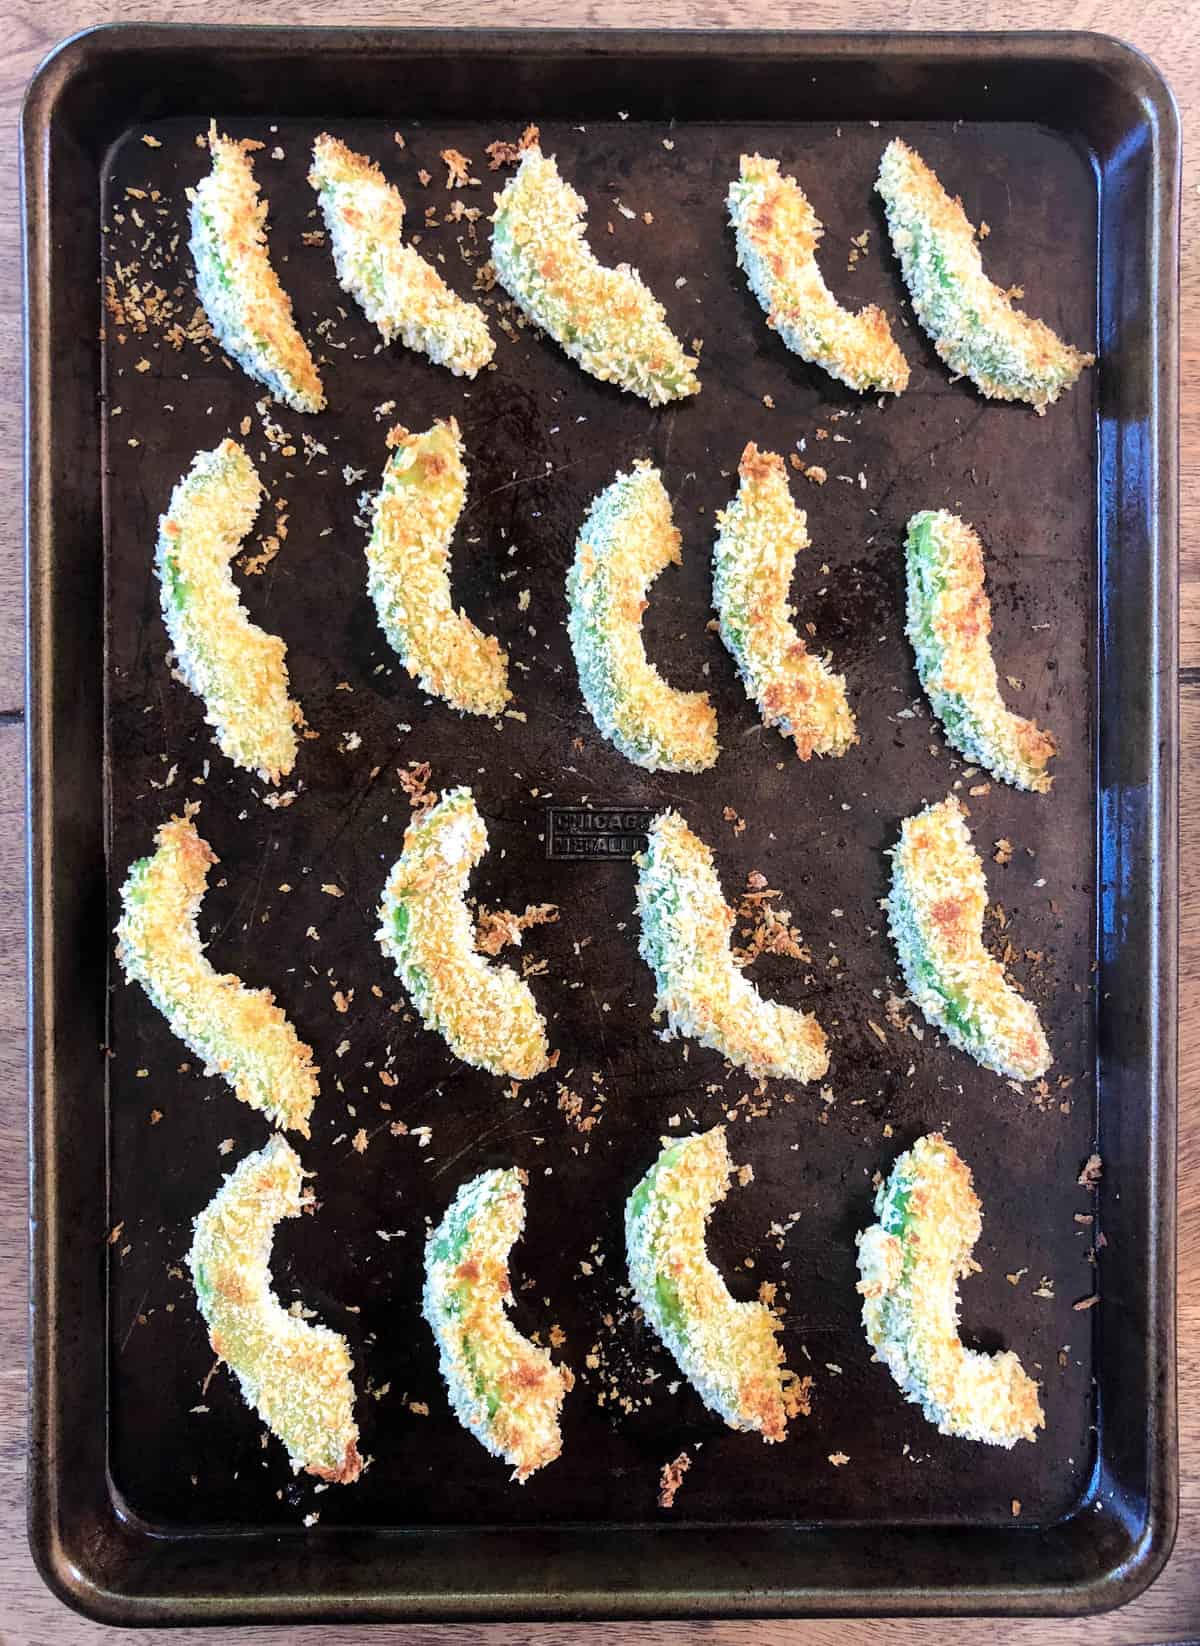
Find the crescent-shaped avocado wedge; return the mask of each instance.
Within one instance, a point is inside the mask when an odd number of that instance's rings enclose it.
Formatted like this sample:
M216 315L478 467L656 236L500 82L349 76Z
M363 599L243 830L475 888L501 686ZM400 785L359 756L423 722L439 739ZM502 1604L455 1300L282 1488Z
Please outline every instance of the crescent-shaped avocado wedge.
M294 321L292 306L270 261L266 231L267 203L261 200L249 155L265 145L250 139L237 142L219 134L213 121L207 140L212 162L210 173L189 191L191 235L189 246L194 262L198 295L220 347L249 375L262 383L274 394L299 412L319 412L325 405L324 390L314 360Z
M883 152L876 188L884 200L890 238L918 319L951 372L969 378L985 397L1030 403L1041 415L1094 359L1062 341L1047 325L1014 307L1013 294L995 285L984 272L975 231L958 199L949 196L934 173L918 154L897 138Z
M464 895L471 871L488 849L487 830L468 787L447 790L438 804L412 820L406 833L403 852L388 876L379 913L378 941L391 960L426 1027L442 1036L454 1054L472 1066L515 1079L531 1079L551 1066L545 1023L528 984L508 965L490 963L475 947L474 923Z
M734 961L729 940L735 917L724 901L711 850L689 828L676 811L658 813L650 826L648 850L634 859L638 869L637 903L641 924L640 953L655 974L658 1012L666 1014L669 1034L687 1037L718 1051L729 1061L754 1075L810 1081L825 1075L829 1061L824 1032L814 1016L762 998Z
M981 933L988 892L981 862L973 846L962 806L953 795L902 822L900 842L891 850L892 880L888 898L888 921L909 993L928 1021L943 1031L949 1040L985 1067L1019 1081L1039 1078L1050 1066L1052 1055L1036 1009L1007 980L1001 965L984 946Z
M303 1043L268 989L248 989L236 976L218 973L207 960L196 924L210 866L220 861L187 815L167 821L157 832L154 855L135 861L121 890L122 916L117 928L117 957L128 979L138 982L178 1037L205 1063L206 1073L220 1072L239 1099L264 1113L272 1123L309 1135L308 1123L319 1087L311 1049Z
M794 741L799 759L806 761L814 754L840 757L858 741L854 715L847 700L845 680L810 650L792 621L795 613L787 598L798 553L809 546L806 516L793 502L782 457L749 443L739 462L739 493L727 509L719 513L713 561L713 599L722 640L736 662L748 696L758 705L763 721Z
M569 1367L555 1364L547 1351L519 1334L506 1312L512 1302L508 1256L526 1223L523 1173L511 1168L488 1171L463 1185L426 1244L423 1312L439 1346L441 1369L456 1417L493 1455L505 1459L518 1483L558 1457L563 1447L558 1415L574 1380Z
M797 1377L787 1369L777 1337L783 1326L773 1311L760 1301L737 1302L709 1257L705 1245L707 1221L728 1190L732 1169L723 1126L706 1133L664 1140L662 1152L628 1198L625 1215L626 1245L631 1288L643 1313L703 1402L733 1429L758 1432L767 1443L785 1439L788 1418L800 1409L803 1392Z
M455 609L450 588L450 547L465 502L467 475L457 422L451 418L418 435L396 426L387 436L391 451L373 508L372 528L367 547L368 588L386 637L420 687L463 713L499 716L510 699L506 654L493 636L483 634L464 612Z
M517 171L496 200L491 257L499 282L523 311L587 372L658 405L699 393L695 358L687 355L667 324L664 309L631 266L606 267L597 260L585 236L586 203L560 175L555 160L533 145L524 152Z
M456 374L472 378L491 361L495 346L481 308L456 296L432 264L401 239L405 206L399 190L388 184L378 166L325 132L315 140L309 182L316 191L329 235L336 273L341 287L356 300L387 343L398 337L407 348L417 351Z
M303 1208L301 1161L284 1138L276 1134L261 1150L243 1159L197 1218L188 1259L200 1311L208 1327L213 1352L234 1372L246 1401L286 1448L294 1471L304 1470L329 1483L352 1484L364 1467L357 1448L359 1433L354 1418L353 1362L346 1340L333 1330L298 1317L282 1306L271 1285L270 1259L275 1227L282 1219L299 1216Z
M156 557L162 611L182 679L204 702L206 722L215 728L219 748L236 764L273 783L292 771L297 753L297 728L303 724L302 710L289 696L285 641L255 626L240 601L229 566L254 522L263 490L253 462L238 443L228 438L213 450L196 454L187 475L175 486L166 513L160 518Z
M937 1133L922 1137L898 1158L887 1181L880 1186L874 1203L878 1222L858 1235L859 1292L863 1298L863 1321L868 1341L908 1401L917 1404L941 1433L1009 1448L1019 1440L1033 1441L1044 1422L1036 1385L1011 1349L993 1355L968 1349L960 1341L958 1282L980 1268L971 1255L981 1234L981 1210L969 1169L946 1139Z
M875 305L853 313L839 305L826 284L816 260L816 249L824 231L816 213L793 176L780 176L779 161L755 154L741 156L739 179L730 184L727 204L736 236L737 260L767 317L767 322L791 351L856 391L901 393L908 384L910 366L893 338L887 316Z
M1007 708L1000 694L997 670L990 643L991 607L985 590L983 550L977 534L957 516L943 510L918 512L909 519L906 540L907 586L907 635L914 648L920 680L950 743L970 760L983 766L997 778L1029 791L1048 792L1053 780L1045 767L1057 751L1053 736Z
M680 563L680 534L673 524L671 505L657 468L638 460L631 474L622 472L593 501L578 535L574 560L567 577L568 632L584 700L599 731L631 762L648 770L701 772L714 764L719 754L716 715L707 693L682 691L669 685L646 655L641 628L648 587L668 565Z

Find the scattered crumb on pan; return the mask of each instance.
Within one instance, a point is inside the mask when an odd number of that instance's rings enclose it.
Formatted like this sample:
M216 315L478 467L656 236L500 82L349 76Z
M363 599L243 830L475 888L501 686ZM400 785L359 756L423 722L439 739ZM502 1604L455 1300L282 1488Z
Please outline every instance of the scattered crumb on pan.
M482 953L495 957L508 945L521 946L523 932L533 927L558 922L560 912L558 905L549 903L526 906L523 914L518 915L506 909L491 910L480 904L476 924L476 948Z
M686 1452L681 1452L676 1458L663 1464L660 1473L658 1504L662 1509L671 1509L684 1477L691 1465L691 1460Z

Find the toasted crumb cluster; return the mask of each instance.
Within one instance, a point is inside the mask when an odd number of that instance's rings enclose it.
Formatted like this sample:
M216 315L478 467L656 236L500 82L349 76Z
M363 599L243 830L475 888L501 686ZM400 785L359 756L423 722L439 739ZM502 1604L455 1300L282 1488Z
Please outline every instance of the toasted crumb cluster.
M876 187L885 202L889 234L917 316L943 361L957 374L969 377L986 397L1030 403L1041 415L1094 359L1060 340L1045 324L1014 307L1013 297L986 277L974 230L958 198L951 198L919 155L895 138L883 153Z
M205 1073L221 1073L240 1100L263 1112L273 1123L309 1135L308 1124L319 1087L311 1049L303 1043L268 989L247 989L235 975L216 973L204 954L196 922L210 867L219 861L188 816L173 818L157 831L154 855L134 862L121 892L123 914L116 930L118 959L128 979L138 982L181 1040L205 1063Z
M1002 966L982 944L982 924L988 896L982 864L973 846L960 802L952 795L903 822L899 844L891 850L893 873L888 900L889 925L910 994L926 1018L983 1066L1022 1082L1042 1076L1053 1059L1036 1009L1006 980Z
M238 142L219 135L214 121L207 140L213 164L210 173L189 193L191 230L189 245L195 267L198 296L220 345L249 375L265 384L272 392L299 412L319 412L325 405L324 391L314 360L295 323L292 306L270 261L266 231L267 201L261 201L249 154L265 145L249 139Z
M813 1015L763 999L737 966L730 951L730 934L736 918L724 901L710 849L692 833L677 811L664 811L651 824L648 850L634 859L638 869L637 902L641 924L640 953L655 974L658 1012L666 1012L669 1034L693 1038L754 1075L810 1081L825 1075L829 1060L824 1033Z
M980 1268L971 1255L981 1233L981 1212L969 1169L946 1139L937 1133L922 1137L897 1159L889 1179L879 1188L874 1208L878 1222L857 1236L863 1321L869 1343L891 1372L906 1400L918 1405L941 1433L1009 1448L1022 1439L1032 1442L1045 1423L1036 1385L1011 1349L991 1355L967 1349L960 1341L958 1282Z
M705 1404L733 1429L759 1432L767 1443L785 1439L788 1418L802 1408L799 1380L784 1364L784 1354L777 1340L782 1324L774 1312L761 1302L735 1300L705 1249L706 1228L713 1209L727 1194L732 1169L723 1125L704 1133L663 1141L662 1153L628 1198L625 1214L626 1244L630 1283L640 1308Z
M670 564L680 563L680 535L673 522L671 506L658 470L645 461L637 461L631 474L621 472L593 501L576 542L575 558L567 578L568 631L585 702L599 731L630 761L649 770L701 772L714 764L719 754L716 715L707 693L681 691L669 685L646 656L641 628L649 584Z
M200 1311L208 1327L213 1352L235 1373L245 1399L287 1449L291 1466L331 1483L350 1484L358 1478L363 1466L357 1447L359 1433L354 1418L353 1362L346 1339L332 1330L298 1317L283 1307L271 1288L270 1257L276 1223L301 1214L303 1174L300 1160L286 1140L277 1134L259 1151L244 1158L197 1219L188 1259Z
M801 761L815 754L841 756L858 741L854 716L847 701L844 677L833 672L821 658L812 654L791 620L796 613L787 600L797 556L809 543L805 514L793 502L782 457L749 443L739 462L739 494L726 510L719 513L713 563L713 601L722 639L738 666L748 696L757 704L764 721L793 739Z
M468 787L448 790L437 805L414 818L406 832L403 853L390 871L379 912L378 941L393 962L426 1027L442 1035L454 1054L470 1065L516 1079L533 1078L550 1066L545 1024L528 985L507 965L489 963L475 948L473 921L464 896L470 873L488 849L487 830Z
M426 1244L423 1312L440 1349L440 1366L456 1417L493 1455L505 1459L518 1483L558 1457L563 1447L558 1415L574 1381L570 1368L554 1364L548 1352L519 1334L505 1310L513 1302L508 1269L508 1255L525 1227L525 1197L521 1172L511 1169L488 1171L463 1185Z
M215 450L197 453L187 474L175 486L166 512L160 519L155 561L165 622L184 682L204 701L206 722L215 729L220 750L237 765L275 783L293 769L297 750L297 728L303 724L302 710L289 696L285 641L255 626L240 601L229 567L257 514L263 489L252 460L238 443L227 438Z
M778 160L756 155L741 156L740 179L730 185L727 204L736 236L738 262L773 328L790 350L855 390L901 393L909 381L909 364L893 338L886 313L872 305L853 314L839 305L826 285L816 261L816 250L824 230L811 205L793 177L781 177Z
M909 519L906 542L907 574L907 635L913 646L922 684L951 744L972 761L984 766L997 778L1028 790L1048 793L1053 780L1045 768L1057 749L1052 736L1004 706L990 643L991 609L985 589L983 551L978 537L968 524L947 511L922 511Z
M309 182L318 194L340 285L356 300L387 343L397 339L455 374L473 378L492 359L495 346L481 308L456 296L437 271L411 246L401 242L405 205L399 191L387 183L378 166L326 133L315 139Z
M461 712L497 716L510 699L506 654L493 636L483 634L463 611L454 608L450 587L450 546L465 500L467 476L457 422L451 418L418 435L396 426L388 435L391 451L373 509L372 531L367 546L368 588L387 639L424 690L439 697Z
M665 321L665 310L631 266L605 267L594 256L585 235L586 202L561 178L554 159L533 145L524 151L519 169L496 200L491 258L499 281L527 315L548 334L587 372L659 405L698 393L697 359L687 355Z

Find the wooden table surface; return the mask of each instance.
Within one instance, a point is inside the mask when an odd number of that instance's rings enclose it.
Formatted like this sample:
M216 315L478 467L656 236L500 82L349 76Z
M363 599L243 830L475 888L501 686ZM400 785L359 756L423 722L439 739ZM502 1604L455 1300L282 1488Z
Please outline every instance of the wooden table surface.
M535 1632L549 1646L599 1635L675 1646L699 1631L719 1646L858 1646L942 1640L985 1646L1000 1633L1008 1646L1038 1646L1050 1640L1094 1646L1200 1637L1200 1178L1200 1093L1200 939L1200 795L1193 783L1200 761L1200 532L1191 521L1200 508L1200 125L1200 31L1187 0L1123 0L1107 5L1059 0L1035 7L993 0L929 0L885 6L873 0L811 0L804 6L761 0L673 0L645 8L629 0L512 0L502 9L462 0L453 9L380 0L341 8L306 0L241 5L225 0L8 0L0 6L0 129L9 135L10 160L0 184L0 486L10 503L0 516L0 1106L0 1341L9 1345L0 1370L0 1646L83 1646L115 1640L183 1646L233 1640L282 1646L364 1646L369 1636L415 1644L436 1631L395 1629L108 1631L77 1618L45 1591L30 1562L24 1530L26 1265L23 923L21 544L21 310L16 128L22 90L42 55L60 38L91 23L138 19L201 22L476 23L851 28L1074 28L1113 32L1150 54L1174 87L1184 125L1182 517L1182 890L1179 1283L1179 1374L1182 1500L1178 1543L1165 1573L1141 1600L1107 1617L1074 1624L886 1621L679 1625L548 1626ZM509 1646L533 1633L527 1626L436 1630L440 1646L486 1636L485 1646Z

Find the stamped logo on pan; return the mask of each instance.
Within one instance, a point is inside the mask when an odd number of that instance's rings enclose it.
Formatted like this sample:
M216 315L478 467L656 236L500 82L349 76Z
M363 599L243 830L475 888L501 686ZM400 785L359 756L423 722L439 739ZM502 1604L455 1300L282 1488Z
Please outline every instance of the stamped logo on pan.
M623 807L547 807L546 854L549 860L564 861L579 859L631 859L635 853L645 850L648 844L648 831L655 814L655 808Z

